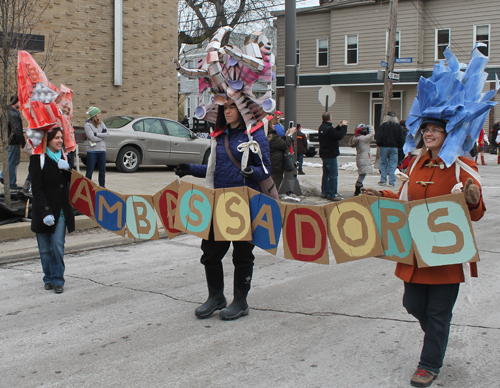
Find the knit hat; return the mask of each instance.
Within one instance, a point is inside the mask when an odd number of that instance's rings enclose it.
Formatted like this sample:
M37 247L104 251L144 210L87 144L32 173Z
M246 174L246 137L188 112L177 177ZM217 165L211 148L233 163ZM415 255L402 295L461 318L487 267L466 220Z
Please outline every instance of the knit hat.
M10 99L9 105L11 105L11 106L16 104L19 100L18 99L18 95L16 94L14 95L12 95Z
M101 113L100 109L96 107L90 107L88 111L88 112L85 113L88 114L90 118L94 117L95 116L100 113Z

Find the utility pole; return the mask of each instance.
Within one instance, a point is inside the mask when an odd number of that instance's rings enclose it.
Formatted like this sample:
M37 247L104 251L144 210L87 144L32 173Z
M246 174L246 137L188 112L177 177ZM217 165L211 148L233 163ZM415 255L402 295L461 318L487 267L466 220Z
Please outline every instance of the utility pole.
M296 0L285 0L285 132L288 128L288 123L292 121L296 127L297 121L297 78L296 55ZM285 172L283 181L279 190L279 194L287 194L292 193L296 195L301 195L302 193L297 177L297 172L295 168L292 172ZM294 160L296 160L296 153L294 153ZM296 135L293 136L296 140Z
M385 78L384 82L383 99L383 103L381 119L381 124L386 114L391 110L392 88L392 79L389 78L389 74L393 72L394 68L395 54L395 49L397 26L398 0L390 0L389 32L388 39L388 50L386 59L388 66L386 70Z

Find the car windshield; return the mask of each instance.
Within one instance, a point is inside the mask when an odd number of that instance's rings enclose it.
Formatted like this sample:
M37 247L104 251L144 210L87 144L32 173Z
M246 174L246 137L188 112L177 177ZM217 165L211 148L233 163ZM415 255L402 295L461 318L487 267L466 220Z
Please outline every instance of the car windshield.
M107 128L121 128L123 127L132 121L133 121L133 117L121 116L114 116L104 119L103 121Z

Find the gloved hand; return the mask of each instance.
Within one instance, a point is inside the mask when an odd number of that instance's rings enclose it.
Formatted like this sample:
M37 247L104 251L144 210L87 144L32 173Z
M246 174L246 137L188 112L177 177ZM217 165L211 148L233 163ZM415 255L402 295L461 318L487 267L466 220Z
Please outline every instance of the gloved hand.
M190 175L191 173L189 164L187 164L181 163L183 164L179 164L174 170L175 174L181 178L186 175Z
M381 194L378 190L371 188L363 188L362 186L361 190L361 194L369 195L372 196L376 196L380 197L381 195Z
M103 128L102 133L107 133L107 128Z
M244 177L242 178L248 179L252 177L254 173L254 169L251 167L246 167L245 169L240 171L240 174Z
M466 182L463 190L465 197L467 203L473 205L477 204L479 202L480 198L480 192L479 187L475 184L473 182L472 178L469 178Z
M97 133L95 131L94 133L94 137L97 137Z
M43 220L43 223L47 225L47 226L51 226L55 224L55 219L53 215L51 214L46 216L45 216Z
M59 159L58 164L58 168L62 170L70 170L70 166L68 162L67 161L63 159Z

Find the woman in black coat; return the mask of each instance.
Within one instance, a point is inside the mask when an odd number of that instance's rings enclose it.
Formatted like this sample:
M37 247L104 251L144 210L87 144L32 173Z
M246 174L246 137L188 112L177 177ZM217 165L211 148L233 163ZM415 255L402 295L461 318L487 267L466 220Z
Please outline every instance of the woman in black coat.
M279 135L271 124L269 128L268 135L271 164L271 176L278 191L283 180L284 168L284 155L288 148L292 145L293 141L292 135L297 131L295 127L289 129L284 136L279 136ZM271 121L273 125L275 121Z
M63 152L63 138L61 128L55 128L48 132L46 154L31 155L30 160L29 171L32 182L32 190L33 196L31 229L36 235L44 275L43 279L45 290L53 290L57 293L62 293L64 284L64 254L65 232L67 227L69 234L75 230L75 222L74 213L69 200L69 189L71 177L70 167Z

